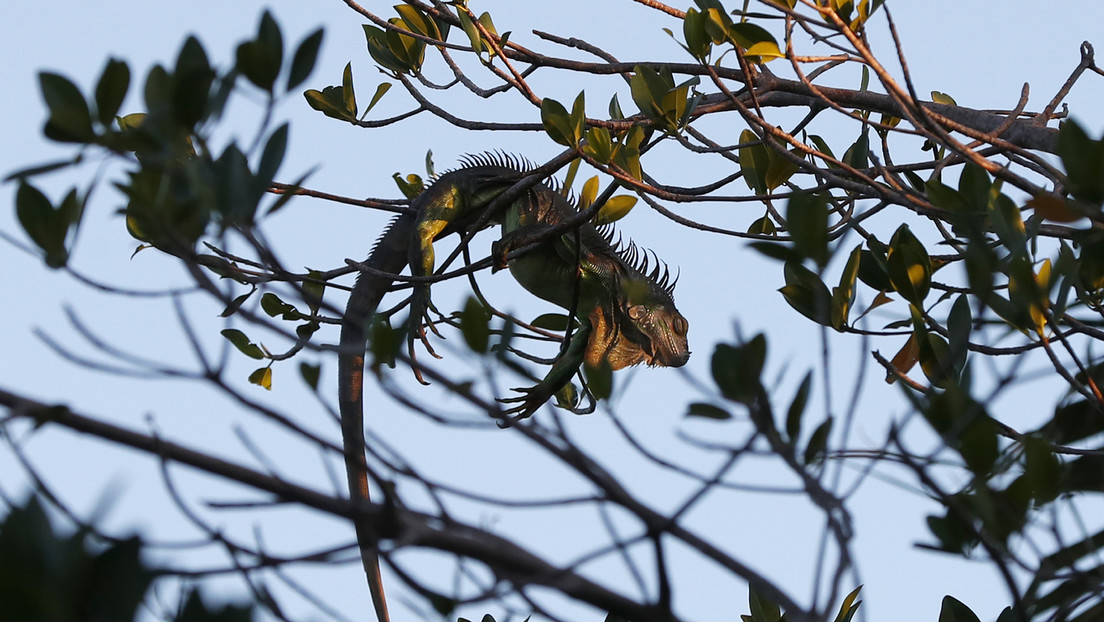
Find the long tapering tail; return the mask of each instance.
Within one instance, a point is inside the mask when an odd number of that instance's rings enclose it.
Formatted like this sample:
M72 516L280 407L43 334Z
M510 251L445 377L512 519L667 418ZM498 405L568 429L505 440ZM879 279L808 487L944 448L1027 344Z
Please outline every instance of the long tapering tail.
M349 297L342 323L339 345L338 366L339 407L345 463L351 500L356 506L369 501L368 472L365 454L363 396L364 357L368 326L382 298L392 285L393 278L379 274L362 272L358 277ZM411 214L395 218L376 243L365 265L388 275L399 274L407 264L408 250L415 219ZM381 580L377 547L378 537L373 526L361 516L354 518L355 531L362 561L378 622L389 622L389 616Z

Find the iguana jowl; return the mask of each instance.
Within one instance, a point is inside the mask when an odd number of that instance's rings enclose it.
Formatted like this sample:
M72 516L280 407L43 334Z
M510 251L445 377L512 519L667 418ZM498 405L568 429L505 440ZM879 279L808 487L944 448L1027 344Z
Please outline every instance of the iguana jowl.
M688 361L687 321L673 305L673 282L657 260L650 270L647 255L631 244L614 243L611 230L584 223L555 235L541 235L578 213L570 201L545 184L536 184L493 216L488 223L502 225L502 241L495 246L498 257L533 240L544 240L534 248L506 262L512 275L528 291L577 315L580 326L542 381L512 400L519 405L509 411L519 417L529 416L567 383L584 362L595 367L605 361L614 370L641 363L656 366L680 367ZM529 167L516 159L491 155L468 156L460 168L443 174L413 201L413 212L394 218L364 264L373 270L361 272L350 295L341 329L339 360L339 402L346 466L352 501L368 500L368 482L363 435L363 366L367 327L384 294L392 288L393 276L409 265L414 276L431 275L434 267L433 241L441 236L474 228L494 199L526 176ZM380 622L389 620L380 579L375 535L365 521L355 519L357 538L376 612ZM416 284L411 304L411 334L421 331L421 320L428 301L428 284Z

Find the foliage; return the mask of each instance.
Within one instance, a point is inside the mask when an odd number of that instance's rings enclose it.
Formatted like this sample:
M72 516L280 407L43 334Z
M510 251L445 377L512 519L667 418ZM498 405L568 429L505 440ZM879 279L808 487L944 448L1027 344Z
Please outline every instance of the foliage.
M1005 575L1012 598L1001 619L1093 619L1104 606L1104 586L1097 577L1104 531L1043 521L1044 516L1077 515L1084 494L1103 491L1104 369L1104 141L1058 112L1060 94L1041 111L998 114L962 107L943 92L924 102L881 66L863 33L876 25L882 2L760 2L755 12L704 0L686 12L654 3L669 16L686 57L660 62L619 63L592 46L597 62L540 55L461 2L433 4L410 0L388 18L361 10L368 55L386 76L362 111L350 62L339 84L305 91L306 104L326 116L365 130L427 112L469 130L540 131L564 152L534 172L546 178L571 161L565 192L582 164L600 174L583 183L579 202L604 224L620 219L639 201L690 228L740 241L778 264L779 294L803 318L835 334L866 339L897 354L873 357L899 389L909 412L889 428L870 469L897 463L941 509L927 518L932 551L985 559ZM118 115L132 82L126 62L111 59L88 96L61 74L42 72L39 86L50 113L42 132L48 139L77 146L75 158L13 173L17 218L49 267L65 268L92 187L72 187L56 205L33 183L38 177L92 157L121 158L128 168L115 185L126 200L126 227L137 241L179 259L230 319L276 329L288 347L281 353L229 326L221 334L241 355L264 362L247 380L271 389L274 365L320 344L321 326L340 322L322 294L350 268L293 273L278 265L260 233L267 217L305 189L306 174L288 184L276 182L289 145L289 127L265 125L253 141L215 146L212 136L232 95L246 88L262 94L270 108L308 81L323 38L321 30L306 37L287 61L279 24L266 12L254 37L237 46L233 68L217 69L196 37L186 39L172 67L154 66L142 82L143 112ZM763 378L769 355L767 335L715 345L710 363L714 389L686 412L736 431L744 440L718 449L730 465L717 476L694 475L706 490L723 479L744 452L763 451L792 475L824 517L826 535L840 552L831 585L812 604L755 574L731 555L682 531L678 515L661 516L615 484L597 462L584 458L562 430L535 422L518 431L597 487L602 508L617 506L635 518L662 561L664 537L674 539L718 562L752 586L749 621L813 619L851 620L857 607L846 491L828 472L871 454L851 444L852 419L810 410L810 393L825 390L810 370L790 396ZM457 327L479 363L532 377L514 335L556 341L550 329L571 331L571 317L520 324L477 294L461 310L439 318L433 328ZM439 71L450 78L442 88L492 98L507 92L522 95L531 121L514 123L465 119L419 102ZM1025 430L997 405L1002 392L1027 380L1026 358L1044 360L1058 389L1044 418ZM505 562L485 531L471 528L475 544L459 552L440 542L425 545L481 560L508 592L550 580L519 551ZM594 586L569 569L580 584L563 592L628 620L669 619L670 599L633 600ZM571 78L622 78L602 117L589 116L585 92L540 92L527 78L538 69ZM681 157L720 160L724 174L690 188L666 172L689 167L653 167L649 153L659 145ZM737 227L691 219L695 211L666 205L756 204ZM371 348L379 361L408 365L389 326L391 312L378 319ZM415 101L411 114L366 121L395 83ZM941 442L936 452L915 451L902 423L917 413ZM471 382L433 376L476 411L499 412ZM393 513L404 504L391 479L418 479L387 462L387 475L372 474L389 491L383 506ZM391 515L397 543L435 520ZM591 369L585 378L599 399L617 392L607 371ZM939 620L976 620L966 605L948 595ZM442 597L407 574L406 579L429 603L453 603L463 595ZM395 175L407 198L421 189L421 177ZM301 377L317 391L319 367L301 362ZM468 266L433 278L453 278L492 264L488 259ZM134 569L133 598L143 593L150 578ZM1094 67L1090 47L1069 84ZM399 201L370 199L359 205L392 210ZM475 86L472 76L497 82L491 90ZM792 108L805 114L797 124L781 113ZM908 147L916 134L925 140L921 151ZM231 240L250 250L231 254ZM83 548L70 539L66 555ZM220 289L211 276L234 284ZM537 33L554 44L574 44Z
M0 524L0 612L6 620L33 620L39 622L67 622L72 620L107 621L135 620L140 613L144 598L158 572L141 560L142 543L138 537L96 543L92 528L83 527L67 537L55 531L37 498L30 496L23 506L13 506ZM247 622L252 619L251 608L234 606L208 608L196 590L189 590L182 597L180 609L168 618L176 622Z

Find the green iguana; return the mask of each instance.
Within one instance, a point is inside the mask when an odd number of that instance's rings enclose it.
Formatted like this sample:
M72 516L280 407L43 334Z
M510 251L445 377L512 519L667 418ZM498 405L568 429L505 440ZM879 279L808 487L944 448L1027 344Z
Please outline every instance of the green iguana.
M649 270L648 256L633 245L614 242L611 228L584 223L552 236L547 231L577 214L574 204L546 184L536 184L488 219L484 213L493 200L523 178L532 167L515 158L486 154L466 157L459 168L441 175L413 201L413 212L396 217L374 247L350 295L342 324L338 367L340 415L350 495L354 503L369 500L363 428L363 367L367 328L384 294L392 288L393 277L409 265L414 276L432 275L434 267L433 241L453 232L466 233L483 223L502 225L502 239L494 248L500 266L504 261L515 279L528 291L575 314L580 325L543 380L507 401L517 404L507 412L518 418L529 416L568 383L584 362L595 367L605 361L614 370L641 363L653 366L680 367L688 361L687 321L675 308L672 295L674 283L659 262ZM362 519L353 521L376 613L381 622L389 620L380 578L376 534ZM412 349L415 332L425 338L422 320L429 305L428 282L416 282L410 305L409 345ZM526 246L534 240L544 240L530 250L505 262L508 251Z

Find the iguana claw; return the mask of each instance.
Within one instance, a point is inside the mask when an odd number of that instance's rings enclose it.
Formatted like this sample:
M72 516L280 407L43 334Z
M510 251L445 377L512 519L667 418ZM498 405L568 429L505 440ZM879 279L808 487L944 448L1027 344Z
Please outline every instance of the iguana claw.
M430 311L439 313L433 305L428 295L428 291L416 286L409 302L410 314L408 320L407 343L408 353L411 360L416 363L417 358L415 342L420 341L429 355L438 359L443 358L436 353L426 332L426 328L439 338L444 339L443 335L437 330L430 315ZM412 365L413 372L418 382L424 385L430 384L422 376L417 365Z

